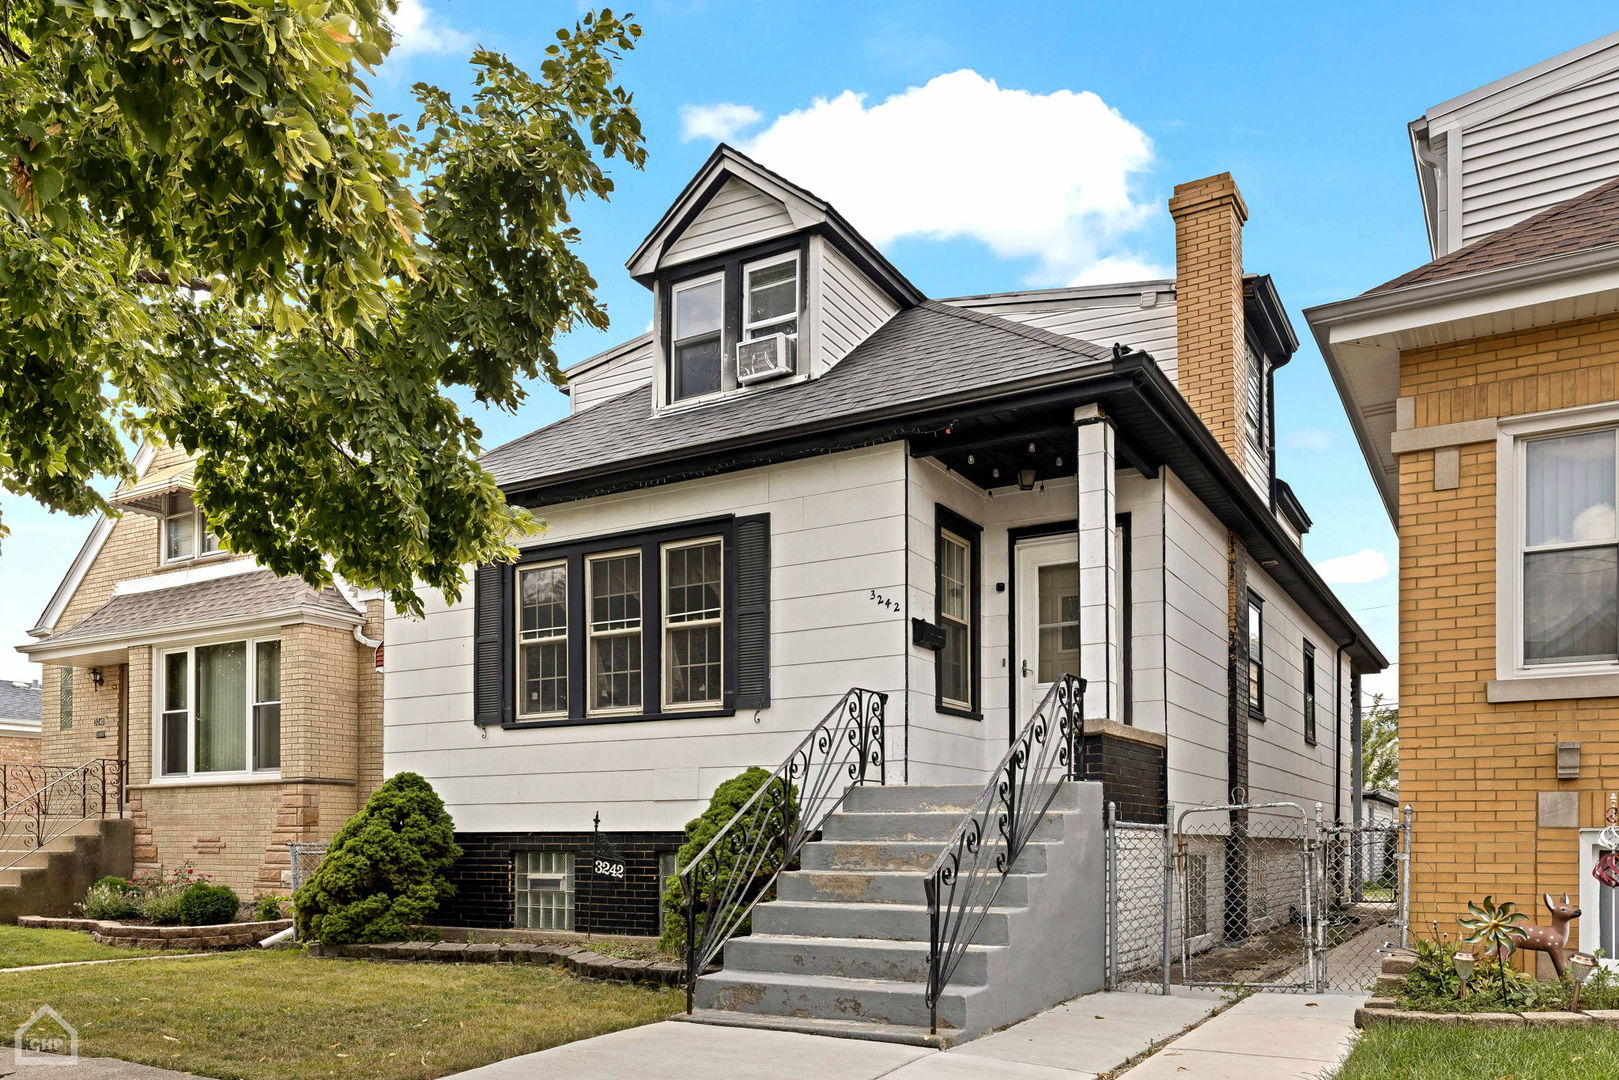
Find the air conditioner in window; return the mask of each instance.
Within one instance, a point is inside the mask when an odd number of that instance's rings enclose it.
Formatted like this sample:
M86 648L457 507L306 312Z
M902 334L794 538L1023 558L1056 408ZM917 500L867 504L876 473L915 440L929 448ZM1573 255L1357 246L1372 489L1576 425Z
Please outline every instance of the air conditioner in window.
M792 373L795 347L795 339L783 333L776 333L736 343L737 382L744 385L768 380Z
M566 891L566 876L561 874L533 873L525 876L528 890L532 892L548 891Z

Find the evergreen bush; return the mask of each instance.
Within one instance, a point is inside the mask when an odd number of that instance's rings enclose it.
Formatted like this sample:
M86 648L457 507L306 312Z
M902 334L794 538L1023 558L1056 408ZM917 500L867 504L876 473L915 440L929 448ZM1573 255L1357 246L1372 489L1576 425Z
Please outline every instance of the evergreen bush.
M677 868L684 869L771 777L771 773L761 767L752 767L718 786L703 814L688 823L685 829L687 839L677 853ZM686 944L684 895L678 873L667 880L663 894L663 931L660 941L660 948L684 955ZM718 872L712 880L722 888L730 878L737 851L754 852L755 833L781 826L776 815L760 815L738 825L740 832L735 841L724 844L718 852ZM738 895L745 900L757 894L759 887L781 866L779 848L767 853L753 872L754 882ZM789 787L787 802L790 817L796 819L799 812L797 793ZM697 898L699 921L710 897L705 889ZM747 934L751 927L751 918L739 924L737 934Z
M240 900L233 890L225 886L199 881L189 886L180 897L179 908L181 921L187 926L207 926L234 922L240 907Z
M429 783L416 773L400 773L387 780L372 796L364 808L341 827L316 870L292 897L299 936L326 944L367 943L404 940L413 925L423 923L455 889L445 875L462 852L453 840L453 821Z

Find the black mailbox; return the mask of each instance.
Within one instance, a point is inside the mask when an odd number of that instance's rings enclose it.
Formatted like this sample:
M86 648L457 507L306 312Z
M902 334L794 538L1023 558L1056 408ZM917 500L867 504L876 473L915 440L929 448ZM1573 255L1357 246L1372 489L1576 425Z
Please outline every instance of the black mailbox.
M924 619L912 617L912 636L913 644L937 651L944 648L946 639L943 628Z

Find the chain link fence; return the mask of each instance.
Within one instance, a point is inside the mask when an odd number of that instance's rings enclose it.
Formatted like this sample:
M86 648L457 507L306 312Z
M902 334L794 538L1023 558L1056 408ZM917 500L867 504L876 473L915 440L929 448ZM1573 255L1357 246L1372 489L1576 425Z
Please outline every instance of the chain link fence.
M1374 985L1385 953L1408 937L1409 815L1398 822L1330 827L1295 803L1188 808L1168 815L1173 827L1119 822L1110 806L1107 832L1108 988L1164 993L1172 985L1306 991L1363 991Z
M290 867L289 882L291 892L295 893L302 884L307 881L321 862L327 850L327 845L314 843L288 842Z

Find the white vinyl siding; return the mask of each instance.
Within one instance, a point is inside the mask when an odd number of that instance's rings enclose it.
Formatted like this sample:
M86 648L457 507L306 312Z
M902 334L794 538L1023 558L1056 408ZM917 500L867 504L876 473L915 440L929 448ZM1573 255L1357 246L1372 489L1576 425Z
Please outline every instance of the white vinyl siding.
M733 177L726 182L703 209L668 247L659 266L667 266L705 258L789 233L793 230L792 218L781 203L745 182Z
M1098 295L1090 290L1051 290L1018 297L961 298L946 302L1108 348L1115 342L1149 353L1173 382L1177 377L1176 305L1172 281L1145 285L1131 292L1112 295ZM1142 293L1151 293L1151 302L1143 307Z
M818 291L812 301L818 300L817 318L819 345L812 373L818 375L831 368L899 311L895 303L834 247L817 238L811 250L819 253Z
M626 347L621 353L570 378L568 389L572 412L577 413L617 397L633 389L651 384L654 377L654 348L649 336L637 345Z

